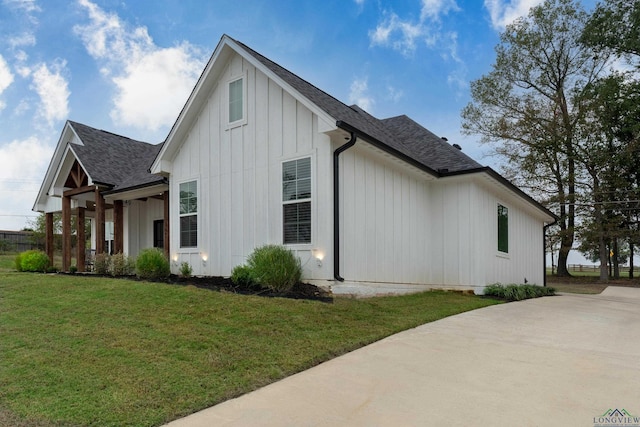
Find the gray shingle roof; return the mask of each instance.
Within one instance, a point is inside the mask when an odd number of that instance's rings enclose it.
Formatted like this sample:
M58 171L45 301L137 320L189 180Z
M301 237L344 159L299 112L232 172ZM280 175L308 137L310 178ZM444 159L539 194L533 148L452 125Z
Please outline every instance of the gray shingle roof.
M422 165L435 172L439 170L446 170L450 172L458 172L477 169L483 166L465 154L406 116L400 116L382 120L378 119L356 106L348 106L340 101L238 41L233 40L256 59L297 91L339 122L345 123L370 139L385 146L395 152Z
M112 187L111 191L118 191L150 185L163 183L165 179L160 176L150 174L148 170L160 149L162 144L155 145L135 140L91 127L77 122L68 121L84 145L73 145L73 149L86 172L92 179L94 183L106 185Z

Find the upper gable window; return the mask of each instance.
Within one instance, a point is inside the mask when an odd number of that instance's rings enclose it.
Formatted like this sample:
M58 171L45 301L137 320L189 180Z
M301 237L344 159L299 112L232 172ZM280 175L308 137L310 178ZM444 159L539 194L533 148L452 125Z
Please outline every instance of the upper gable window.
M244 120L244 78L239 78L229 83L229 123L238 122Z

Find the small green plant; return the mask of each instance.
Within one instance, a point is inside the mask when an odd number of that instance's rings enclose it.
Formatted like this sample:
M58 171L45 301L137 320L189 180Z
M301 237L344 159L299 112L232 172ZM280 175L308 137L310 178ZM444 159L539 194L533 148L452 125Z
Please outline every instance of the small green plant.
M95 254L94 261L94 271L96 274L105 275L109 273L110 265L111 261L110 260L110 255L106 253Z
M48 256L45 252L37 250L30 250L24 252L20 254L20 267L19 271L40 272L46 272L50 264L50 261Z
M509 301L518 301L526 299L555 295L555 289L551 287L545 287L533 285L515 285L517 284L504 285L497 283L485 287L484 291L484 295L497 297Z
M109 268L109 273L113 276L125 276L132 275L135 271L135 262L132 258L127 256L122 253L118 253L111 256Z
M291 251L284 247L279 245L266 245L261 247L256 248L252 254L247 258L247 266L251 272L251 276L255 282L262 287L280 293L285 293L291 290L295 284L300 281L302 270L300 260Z
M74 265L75 266L71 266L69 270L71 274L75 274L78 270L78 268Z
M180 264L179 272L180 276L185 277L183 278L188 278L192 276L193 270L191 266L188 262L184 261Z
M234 285L238 286L247 287L251 287L255 285L255 282L253 278L253 273L252 269L245 265L238 265L232 270L231 279Z
M138 256L136 263L136 273L141 279L153 280L166 279L170 274L170 265L168 260L160 249L156 248L148 248L143 250L142 250Z

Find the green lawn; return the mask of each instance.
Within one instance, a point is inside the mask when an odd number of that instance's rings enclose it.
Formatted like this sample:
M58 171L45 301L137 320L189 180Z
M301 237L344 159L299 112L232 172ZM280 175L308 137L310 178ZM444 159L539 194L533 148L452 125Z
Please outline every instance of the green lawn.
M0 256L0 425L39 426L152 426L161 424L247 392L399 331L454 314L494 304L494 300L454 293L430 292L408 296L365 299L337 299L332 304L300 300L246 296L205 290L193 287L91 277L21 273L9 271L13 266Z

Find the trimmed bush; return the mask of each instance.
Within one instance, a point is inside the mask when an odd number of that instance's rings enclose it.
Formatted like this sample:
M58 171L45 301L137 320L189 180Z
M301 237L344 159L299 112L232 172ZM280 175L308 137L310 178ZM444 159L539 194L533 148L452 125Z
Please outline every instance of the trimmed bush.
M555 295L555 289L551 287L545 287L533 285L520 285L512 284L508 285L496 284L488 285L484 290L484 295L491 296L507 300L508 301L518 301L526 299L535 298L546 296L551 296Z
M41 272L46 272L50 264L50 260L45 252L37 250L30 250L23 252L20 256L20 263L21 269L18 271Z
M110 263L111 263L110 259L110 255L106 253L95 254L94 261L94 271L96 274L105 275L109 273Z
M170 265L169 261L165 256L162 250L155 248L148 248L141 251L137 258L136 265L136 273L141 279L153 280L166 279L170 274Z
M232 270L231 279L234 285L238 286L247 287L252 287L256 284L253 278L253 273L252 269L245 265L238 265Z
M132 258L127 256L122 253L117 253L111 257L108 270L112 276L126 276L134 274L135 270L135 262Z
M301 277L301 264L299 259L289 250L283 246L275 245L266 245L255 249L253 253L248 257L247 266L251 271L251 276L255 282L262 287L280 293L285 293L291 290L295 284L299 282Z
M179 272L180 276L185 277L183 278L188 278L192 276L193 270L191 266L188 262L184 261L180 264Z

